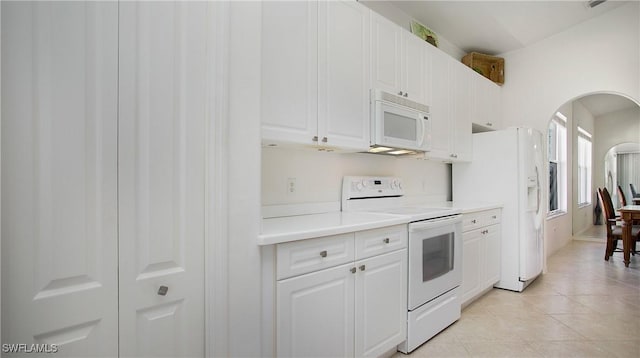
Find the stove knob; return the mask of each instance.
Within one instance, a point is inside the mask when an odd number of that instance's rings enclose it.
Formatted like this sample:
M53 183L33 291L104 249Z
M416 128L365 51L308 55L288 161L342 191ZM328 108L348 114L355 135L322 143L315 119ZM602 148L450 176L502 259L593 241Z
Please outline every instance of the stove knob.
M402 189L402 182L398 181L398 188L401 189Z
M356 186L357 191L361 191L363 190L363 186L362 183L357 183Z
M394 189L398 188L398 180L396 179L394 179L391 184L391 188Z
M361 182L362 186L366 188L367 186L367 182L364 178Z

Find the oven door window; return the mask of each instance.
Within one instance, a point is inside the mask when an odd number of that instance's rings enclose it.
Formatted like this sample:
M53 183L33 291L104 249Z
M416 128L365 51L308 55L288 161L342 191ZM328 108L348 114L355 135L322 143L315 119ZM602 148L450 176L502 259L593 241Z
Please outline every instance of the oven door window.
M422 240L422 281L427 282L446 274L454 269L454 233L448 233Z

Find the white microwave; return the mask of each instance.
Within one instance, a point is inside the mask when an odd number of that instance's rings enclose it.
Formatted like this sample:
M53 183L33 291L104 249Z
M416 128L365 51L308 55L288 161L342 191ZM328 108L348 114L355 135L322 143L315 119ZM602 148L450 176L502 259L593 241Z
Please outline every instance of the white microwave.
M386 154L409 154L413 151L423 152L431 150L431 122L429 116L429 106L392 94L378 90L371 90L371 147L370 152Z

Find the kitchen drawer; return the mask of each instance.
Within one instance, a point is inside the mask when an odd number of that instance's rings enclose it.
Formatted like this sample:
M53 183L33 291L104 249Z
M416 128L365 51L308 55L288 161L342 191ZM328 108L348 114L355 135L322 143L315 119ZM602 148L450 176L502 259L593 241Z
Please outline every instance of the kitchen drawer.
M467 232L484 226L492 225L500 223L501 217L501 209L491 209L493 210L476 211L478 212L467 213L463 215L463 232Z
M493 209L495 210L491 210L480 212L482 213L481 220L484 226L497 224L501 222L501 209Z
M401 249L407 247L407 243L408 233L406 225L397 225L395 226L357 232L355 234L355 244L356 260L357 260Z
M278 244L276 249L277 257L277 279L279 280L346 263L355 260L354 249L354 233L348 233L339 235L318 238Z

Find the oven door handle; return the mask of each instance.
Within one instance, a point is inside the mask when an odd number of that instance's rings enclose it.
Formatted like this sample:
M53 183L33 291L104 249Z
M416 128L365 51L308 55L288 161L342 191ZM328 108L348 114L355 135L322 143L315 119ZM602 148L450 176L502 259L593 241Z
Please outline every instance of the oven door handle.
M459 215L455 215L442 218L434 219L411 223L409 225L409 231L412 232L420 231L431 228L445 225L449 224L453 224L461 221L461 215L457 214Z

